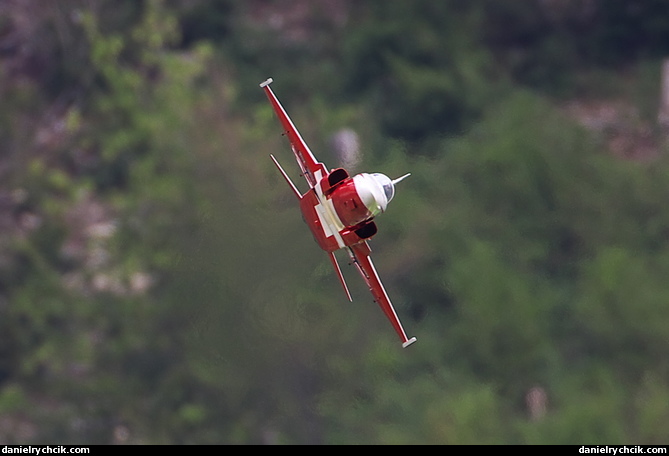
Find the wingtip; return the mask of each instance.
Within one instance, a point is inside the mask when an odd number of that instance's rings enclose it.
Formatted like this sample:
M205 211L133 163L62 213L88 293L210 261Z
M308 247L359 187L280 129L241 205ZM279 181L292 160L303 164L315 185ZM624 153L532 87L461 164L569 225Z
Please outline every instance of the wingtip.
M416 337L413 337L409 339L406 342L402 343L402 347L405 348L417 341Z
M267 86L273 82L273 79L271 78L269 78L263 82L258 85L262 88L263 88Z

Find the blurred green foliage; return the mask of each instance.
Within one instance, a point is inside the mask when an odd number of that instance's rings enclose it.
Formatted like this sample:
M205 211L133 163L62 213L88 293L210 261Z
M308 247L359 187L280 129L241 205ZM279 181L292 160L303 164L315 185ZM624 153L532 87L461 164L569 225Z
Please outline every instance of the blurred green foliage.
M0 443L139 444L296 444L660 444L669 441L669 320L668 165L659 135L655 157L626 161L610 153L607 132L587 130L564 107L566 102L608 96L638 103L643 123L654 117L659 61L666 52L669 18L666 1L380 1L354 2L154 0L141 1L73 0L30 10L19 2L3 9L0 34L0 280ZM354 127L363 146L360 170L397 174L412 173L379 223L380 233L372 242L375 262L406 328L419 342L404 351L352 267L344 269L355 301L347 303L328 261L311 239L288 188L267 157L274 152L303 189L281 130L257 83L272 75L275 90L316 155L332 167L339 165L327 138L341 127Z

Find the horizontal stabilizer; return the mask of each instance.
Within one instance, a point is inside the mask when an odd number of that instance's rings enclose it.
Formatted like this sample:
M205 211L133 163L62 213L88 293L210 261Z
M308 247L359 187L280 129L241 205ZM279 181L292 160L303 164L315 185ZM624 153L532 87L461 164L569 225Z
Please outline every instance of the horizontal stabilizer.
M284 170L276 159L271 153L270 156L272 160L281 173L284 178L291 188L293 192L299 200L302 197L299 191L290 179L286 172Z
M342 286L349 301L352 302L352 298L343 276L342 272L338 264L335 256L333 252L328 252L328 254Z
M263 88L267 86L273 82L273 80L272 78L268 78L267 80L259 84L260 87Z

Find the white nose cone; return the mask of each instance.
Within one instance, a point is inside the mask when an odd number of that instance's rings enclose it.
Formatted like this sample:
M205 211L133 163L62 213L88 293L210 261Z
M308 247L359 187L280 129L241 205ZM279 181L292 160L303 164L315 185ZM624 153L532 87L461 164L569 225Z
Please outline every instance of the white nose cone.
M362 173L355 176L354 180L357 192L361 200L369 210L373 216L385 211L389 202L393 199L395 192L394 184L400 182L411 174L407 174L397 179L392 180L386 175L379 173Z

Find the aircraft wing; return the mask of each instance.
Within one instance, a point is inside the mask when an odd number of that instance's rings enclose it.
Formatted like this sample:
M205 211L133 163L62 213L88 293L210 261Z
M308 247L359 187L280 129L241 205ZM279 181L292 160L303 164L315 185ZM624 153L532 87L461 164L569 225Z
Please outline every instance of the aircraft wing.
M274 81L270 78L260 84L260 86L265 92L274 110L282 125L285 134L288 138L290 142L292 150L300 167L302 173L312 189L324 176L328 175L327 169L323 163L317 161L291 120L269 86Z
M401 340L404 348L416 341L416 337L408 338L386 292L370 257L371 250L367 242L362 242L347 248L351 258L367 284L374 298L390 321Z

